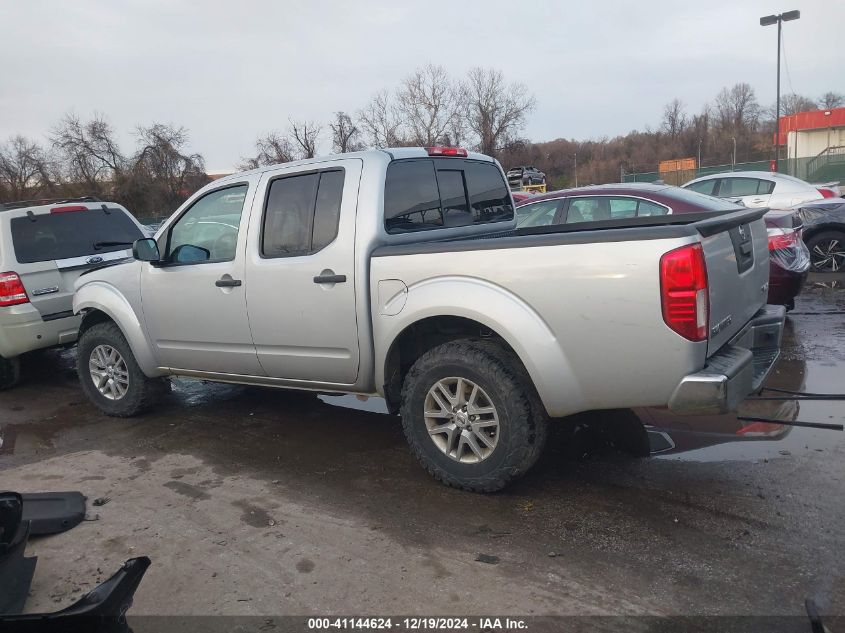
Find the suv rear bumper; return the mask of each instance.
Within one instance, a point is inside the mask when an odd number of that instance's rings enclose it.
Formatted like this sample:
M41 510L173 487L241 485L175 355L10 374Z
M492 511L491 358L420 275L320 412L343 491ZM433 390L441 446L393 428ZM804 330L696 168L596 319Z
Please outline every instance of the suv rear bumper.
M747 396L758 391L778 359L786 312L783 306L765 305L731 341L710 357L702 370L684 377L676 388L668 403L669 409L678 414L720 414L734 411Z
M69 316L44 320L38 310L29 303L20 305L0 308L0 356L10 359L30 351L72 343L76 341L81 320L80 316L69 314Z

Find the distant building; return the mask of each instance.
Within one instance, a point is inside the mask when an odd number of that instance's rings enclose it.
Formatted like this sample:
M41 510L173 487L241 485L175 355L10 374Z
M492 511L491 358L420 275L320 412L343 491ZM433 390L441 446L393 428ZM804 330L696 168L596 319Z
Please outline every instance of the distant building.
M841 181L845 180L845 108L833 108L833 109L802 112L780 118L780 136L777 140L780 147L785 146L787 162L795 164L789 169L791 174L812 182Z
M836 108L832 109L802 112L780 118L780 133L779 146L787 146L787 157L791 158L802 157L814 157L830 148L839 147L845 147L845 108Z

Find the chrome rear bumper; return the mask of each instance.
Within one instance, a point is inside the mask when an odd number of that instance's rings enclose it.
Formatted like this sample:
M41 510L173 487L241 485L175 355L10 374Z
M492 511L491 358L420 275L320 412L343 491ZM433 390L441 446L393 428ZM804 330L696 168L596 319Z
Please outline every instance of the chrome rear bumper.
M730 342L708 359L705 367L700 371L683 378L673 393L668 404L670 410L680 414L718 414L734 411L747 396L759 390L780 355L780 347L786 311L783 306L765 305Z

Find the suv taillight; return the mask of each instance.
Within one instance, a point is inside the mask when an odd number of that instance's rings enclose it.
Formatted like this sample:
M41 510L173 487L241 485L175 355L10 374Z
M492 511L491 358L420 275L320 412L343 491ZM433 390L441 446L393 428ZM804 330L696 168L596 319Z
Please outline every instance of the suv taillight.
M703 341L707 339L709 312L708 282L703 250L700 244L692 244L665 253L660 260L660 277L662 312L664 320L671 329L691 341Z
M0 273L0 307L3 307L27 303L29 300L24 287L18 274L14 272Z

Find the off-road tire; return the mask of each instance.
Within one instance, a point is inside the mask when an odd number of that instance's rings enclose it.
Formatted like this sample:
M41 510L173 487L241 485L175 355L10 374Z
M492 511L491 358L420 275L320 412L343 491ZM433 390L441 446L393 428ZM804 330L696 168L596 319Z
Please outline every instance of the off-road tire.
M412 366L405 378L401 396L401 415L403 429L412 453L432 476L446 485L474 492L493 492L501 489L528 471L536 462L544 447L547 435L548 417L531 380L519 359L497 342L480 339L461 339L440 345L423 354ZM428 434L423 415L426 394L437 381L447 377L464 377L479 385L490 397L499 417L498 443L492 453L480 462L467 464L454 460L439 449Z
M119 327L112 321L96 324L84 331L79 340L77 354L77 371L82 389L91 402L105 414L114 417L131 417L149 410L155 402L169 391L169 380L161 378L149 378L141 371L127 342ZM119 400L111 400L103 396L93 382L89 369L90 355L97 346L105 344L115 348L124 359L128 373L129 381L126 393Z
M19 357L8 359L0 357L0 390L8 389L17 385L20 380L21 369L20 368L20 361Z

